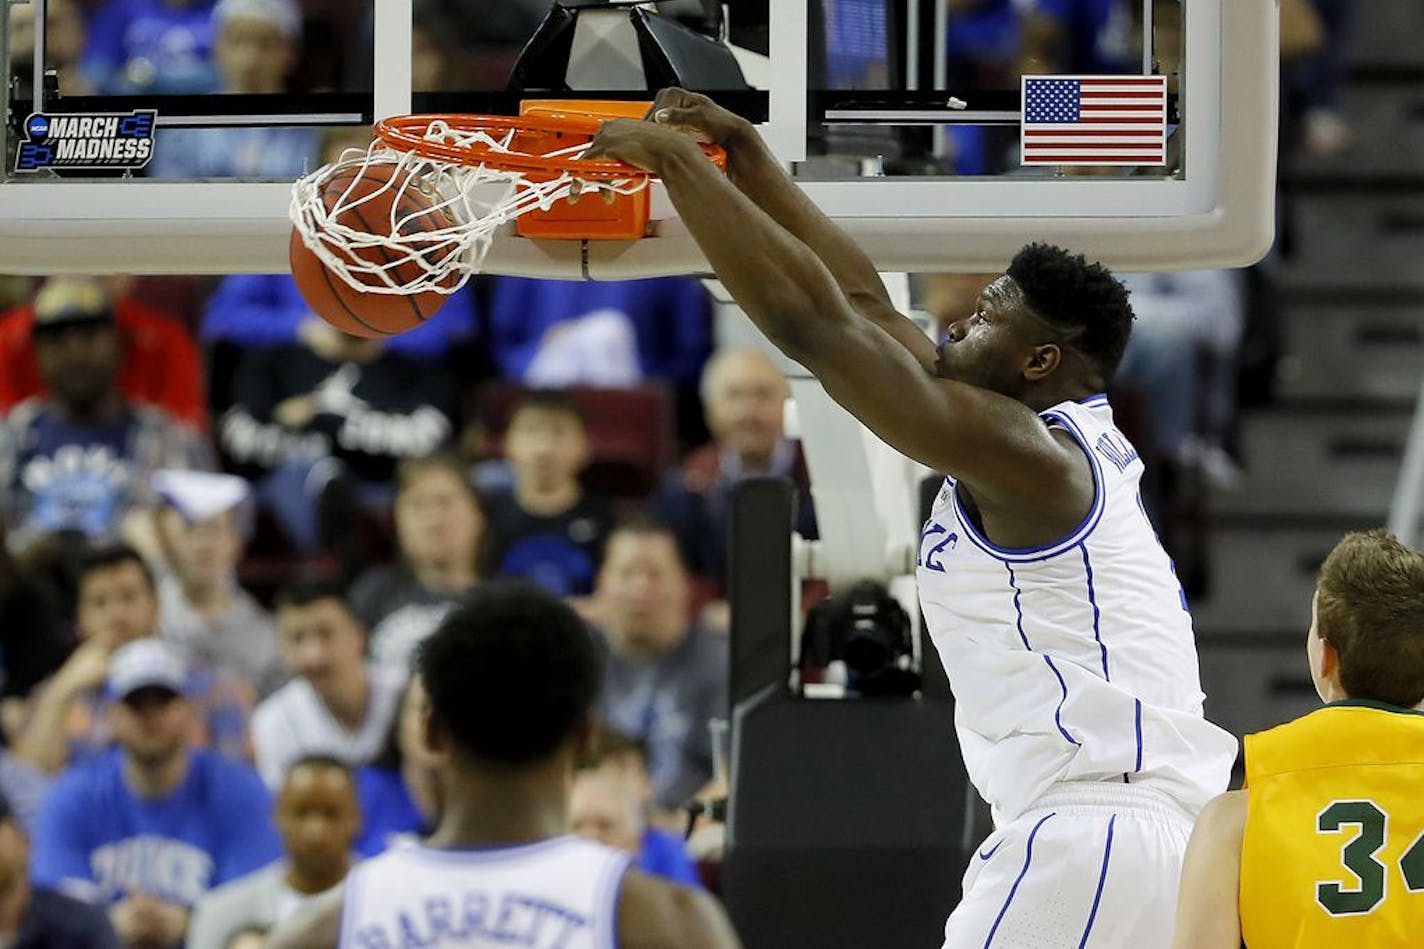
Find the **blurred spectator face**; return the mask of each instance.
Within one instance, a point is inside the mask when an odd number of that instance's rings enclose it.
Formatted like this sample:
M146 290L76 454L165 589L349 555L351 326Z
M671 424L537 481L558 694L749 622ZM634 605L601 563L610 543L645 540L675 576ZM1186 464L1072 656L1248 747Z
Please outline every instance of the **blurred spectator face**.
M62 68L77 62L84 47L86 36L82 13L74 0L50 0L47 6L45 49L46 65L53 68ZM29 68L33 62L34 38L34 4L25 4L10 7L10 35L9 49L12 69Z
M704 408L709 429L721 447L734 452L745 459L759 463L769 459L782 436L783 411L788 389L784 376L766 356L755 350L740 349L727 351L715 357L706 370L703 391Z
M925 308L935 319L936 340L943 339L952 323L968 318L978 309L978 296L998 277L994 274L932 274L925 277Z
M218 35L214 55L224 81L224 91L232 93L282 93L287 75L295 64L295 45L278 24L260 16L234 15L224 22Z
M582 420L572 413L556 409L539 407L525 407L516 411L510 423L505 442L506 456L518 479L541 489L555 488L575 479L588 460L588 439Z
M439 37L418 23L412 29L412 91L442 91L447 88L450 65L449 53Z
M159 607L155 592L142 568L131 560L89 570L79 581L77 617L79 631L83 639L102 641L115 648L153 633L157 627Z
M412 476L397 496L394 513L399 545L403 554L415 565L429 565L459 562L474 564L485 527L485 520L471 489L457 473L446 468L431 466Z
M690 593L688 579L672 534L660 532L615 531L608 543L596 593L607 617L606 632L612 645L621 652L634 655L653 656L664 654L677 646L686 635Z
M13 815L0 819L0 931L14 932L18 928L29 900L30 890L28 875L29 843L17 825Z
M35 332L33 341L41 377L54 399L74 412L84 414L92 411L115 390L121 359L121 348L118 335L112 324L94 323L81 323L59 327L48 328Z
M284 661L291 672L306 679L320 695L327 695L334 684L362 668L365 648L365 635L344 603L334 598L325 598L306 605L284 605L279 609L278 620L280 647Z
M208 589L229 582L241 557L242 543L235 509L195 523L189 523L175 507L165 506L158 511L160 538L173 567L184 586Z
M168 761L183 749L194 725L193 708L190 702L170 689L158 685L138 689L110 707L110 725L117 744L141 767L156 767Z
M598 841L609 847L633 853L640 849L643 828L637 799L630 794L626 784L602 769L580 771L575 777L570 800L570 821L573 832L580 836Z
M288 858L301 875L310 878L327 879L342 875L352 846L360 829L359 807L351 777L345 770L326 764L298 764L289 772L278 797L275 813L276 822Z

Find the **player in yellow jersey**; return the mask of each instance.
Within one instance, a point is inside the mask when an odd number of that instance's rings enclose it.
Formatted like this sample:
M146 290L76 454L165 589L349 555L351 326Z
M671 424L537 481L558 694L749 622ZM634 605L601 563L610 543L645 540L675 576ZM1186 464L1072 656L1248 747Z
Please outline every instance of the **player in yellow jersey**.
M1315 592L1307 650L1312 677L1325 706L1297 720L1246 738L1246 789L1221 795L1210 803L1198 819L1187 852L1180 893L1174 949L1280 949L1383 949L1424 946L1424 661L1424 553L1407 548L1383 530L1346 535L1323 563Z

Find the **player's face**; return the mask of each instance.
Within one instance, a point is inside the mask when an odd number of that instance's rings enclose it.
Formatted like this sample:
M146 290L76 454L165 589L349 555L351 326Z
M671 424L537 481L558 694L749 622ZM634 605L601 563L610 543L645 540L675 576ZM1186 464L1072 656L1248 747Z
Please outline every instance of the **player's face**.
M343 865L359 830L359 809L351 779L344 771L330 766L309 765L296 768L288 775L277 801L276 821L288 857L298 868L323 875Z
M184 747L192 725L192 707L189 702L169 689L161 687L145 687L134 692L112 706L111 723L116 742L140 765L155 766L165 763Z
M333 598L325 598L303 606L284 606L278 612L279 644L284 661L290 671L306 679L318 693L323 695L338 682L359 671L363 663L365 638L359 626L344 604Z
M158 602L155 593L142 569L133 561L126 561L90 571L79 583L78 624L84 639L97 639L115 648L155 632L158 618Z
M472 564L484 530L484 519L468 488L460 483L455 473L442 468L430 468L418 475L398 495L395 506L395 520L400 547L405 556L418 565L443 564L459 561Z
M582 421L570 412L539 407L527 407L517 411L511 421L506 437L506 455L519 480L529 479L537 486L558 486L576 477L587 461L588 451L587 437Z
M1034 338L1032 334L1043 331L1026 311L1022 292L1010 277L1002 276L992 283L978 296L974 312L950 323L943 343L939 346L935 369L939 377L966 383L1017 398L1024 388L1023 365L1032 347L1043 340Z
M101 323L85 323L66 327L46 329L34 335L34 345L41 376L49 390L60 403L82 411L92 409L113 390L120 361L120 348L118 336L112 325Z
M1322 700L1328 702L1331 690L1324 673L1324 660L1325 644L1319 634L1318 623L1318 600L1319 596L1318 591L1313 595L1311 607L1311 622L1307 637L1307 656L1312 681L1318 694Z

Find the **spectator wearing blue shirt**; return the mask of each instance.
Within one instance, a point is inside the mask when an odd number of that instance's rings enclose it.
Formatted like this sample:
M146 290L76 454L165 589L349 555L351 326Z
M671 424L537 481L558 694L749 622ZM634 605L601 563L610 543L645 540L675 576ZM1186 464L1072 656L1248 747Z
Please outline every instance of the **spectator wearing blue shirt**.
M212 61L214 34L212 20L213 0L107 0L94 12L80 66L89 84L102 94L167 93L201 93L213 91L217 83Z
M210 298L198 332L203 344L234 343L244 347L274 347L299 344L331 360L335 354L323 351L332 337L304 299L290 274L271 275L237 275L224 278ZM445 356L454 346L472 339L476 333L476 310L473 295L467 286L449 297L434 318L385 341L387 351L410 359L435 360Z
M0 892L5 896L0 902L0 944L10 949L119 949L119 943L104 911L43 886L33 886L29 879L29 841L23 828L9 808L8 801L0 798Z
M194 707L184 694L186 670L178 653L161 641L146 638L119 649L111 661L107 687L116 700L110 710L111 725L119 746L114 752L66 771L42 806L34 834L33 881L108 908L109 918L125 945L175 946L183 942L192 905L209 889L268 864L282 853L270 820L271 800L256 773L243 763L189 747L189 737L195 721Z
M403 695L400 709L387 740L387 746L378 757L355 772L355 781L362 819L361 833L353 848L363 856L375 856L403 838L424 837L433 828L438 817L438 756L426 746L423 731L429 700L420 677L413 673Z
M1124 74L1141 72L1140 22L1135 18L1136 9L1132 0L1012 0L1021 15L1022 42L1021 55L1023 72L1030 74Z
M308 170L319 150L320 134L316 129L305 127L261 126L244 128L187 129L159 130L147 174L157 178L293 178ZM301 11L293 0L220 0L212 10L213 55L220 79L219 92L274 95L283 92L287 79L297 63L302 27Z

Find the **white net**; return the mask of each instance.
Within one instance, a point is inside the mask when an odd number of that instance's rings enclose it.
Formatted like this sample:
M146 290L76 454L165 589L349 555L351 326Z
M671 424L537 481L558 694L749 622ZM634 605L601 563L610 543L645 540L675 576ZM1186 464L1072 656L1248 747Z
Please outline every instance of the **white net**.
M339 160L299 179L294 186L289 215L304 245L348 285L365 293L406 294L430 291L451 294L462 286L480 265L500 229L526 213L550 210L555 202L594 191L612 194L633 194L649 185L646 175L590 180L568 171L530 177L523 171L491 166L481 159L469 164L399 150L378 139L364 151L350 148ZM422 136L428 142L483 155L529 156L513 146L517 131L457 128L443 119L431 119ZM536 155L543 159L576 158L587 148L587 142Z

